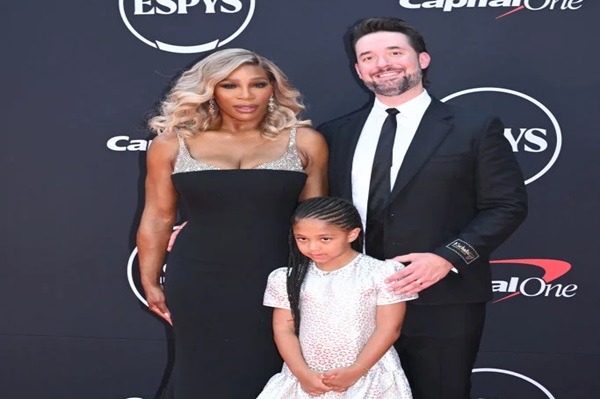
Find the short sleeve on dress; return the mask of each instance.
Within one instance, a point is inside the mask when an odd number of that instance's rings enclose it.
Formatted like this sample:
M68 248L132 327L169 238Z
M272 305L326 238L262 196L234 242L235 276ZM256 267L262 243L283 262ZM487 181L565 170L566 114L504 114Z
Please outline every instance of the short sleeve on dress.
M417 299L419 295L415 294L411 295L400 294L396 294L388 290L385 280L389 276L405 267L403 264L393 260L385 260L377 270L376 275L377 301L377 305L384 305Z
M283 267L275 270L269 275L263 301L263 305L265 306L277 308L290 309L290 306L288 298L286 280L287 282L287 268Z

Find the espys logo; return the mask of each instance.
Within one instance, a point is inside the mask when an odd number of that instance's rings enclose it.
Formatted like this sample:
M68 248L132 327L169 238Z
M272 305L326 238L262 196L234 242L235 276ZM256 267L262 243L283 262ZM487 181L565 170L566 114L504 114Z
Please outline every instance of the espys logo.
M145 44L163 51L175 53L198 53L213 50L230 42L240 35L247 27L251 20L255 9L255 0L119 0L119 9L121 17L126 26L132 34Z
M554 164L559 156L562 144L562 136L561 129L556 118L546 106L532 97L517 91L503 88L491 87L482 87L464 90L450 95L441 100L445 102L450 102L473 109L484 109L495 115L499 115L505 125L504 136L509 142L519 162L525 178L525 184L529 184L544 175Z
M556 399L548 389L538 382L531 378L522 374L509 370L493 368L478 368L472 370L473 375L472 382L472 397L479 399L513 398L526 399ZM489 391L493 388L493 392Z
M456 9L469 8L513 8L495 18L498 19L522 10L536 11L545 10L554 10L558 11L577 10L581 8L584 0L426 0L400 0L399 5L404 8L411 9L442 9L443 12L449 12Z
M491 261L490 263L497 266L493 266L494 278L492 282L492 290L494 294L494 304L520 295L527 297L537 297L570 298L576 295L578 287L576 284L571 284L551 283L563 276L572 268L571 264L564 261L548 259L513 259L509 260L501 260ZM524 269L528 271L527 277L522 276Z

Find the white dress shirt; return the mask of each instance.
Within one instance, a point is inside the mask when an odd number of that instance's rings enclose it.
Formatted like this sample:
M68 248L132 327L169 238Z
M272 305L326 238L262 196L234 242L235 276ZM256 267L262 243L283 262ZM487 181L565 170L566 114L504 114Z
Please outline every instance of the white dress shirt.
M366 228L367 208L372 167L379 138L383 124L388 115L386 111L388 107L376 99L360 135L354 154L352 168L352 195L353 201L360 214L363 224ZM391 177L390 186L392 190L404 158L424 114L431 102L431 98L425 89L420 95L396 108L399 112L397 116L397 127L393 150L393 159L390 172Z

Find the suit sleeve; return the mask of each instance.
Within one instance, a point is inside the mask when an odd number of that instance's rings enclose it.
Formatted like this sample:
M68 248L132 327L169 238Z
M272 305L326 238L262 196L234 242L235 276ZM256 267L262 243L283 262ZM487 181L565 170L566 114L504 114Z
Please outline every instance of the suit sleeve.
M316 129L319 132L323 135L329 147L331 147L330 143L331 139L331 123L329 122L324 122L317 126Z
M528 209L527 198L522 172L509 144L503 135L504 127L499 118L490 118L484 127L483 133L474 144L475 162L474 182L475 186L476 215L462 230L457 237L434 250L435 253L448 260L460 273L467 272L470 264L481 258L488 259L491 252L504 242L516 229L526 217Z

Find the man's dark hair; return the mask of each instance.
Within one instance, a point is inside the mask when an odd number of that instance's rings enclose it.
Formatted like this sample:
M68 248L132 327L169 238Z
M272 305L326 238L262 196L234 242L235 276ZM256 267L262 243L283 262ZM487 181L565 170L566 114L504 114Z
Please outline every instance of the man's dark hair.
M417 53L427 52L426 44L422 35L418 30L410 25L402 19L391 17L377 17L371 18L363 19L354 24L350 29L349 37L350 45L356 61L357 59L356 48L356 44L360 38L369 34L383 31L388 32L397 32L406 35L411 46ZM423 83L427 83L427 68L423 68Z

